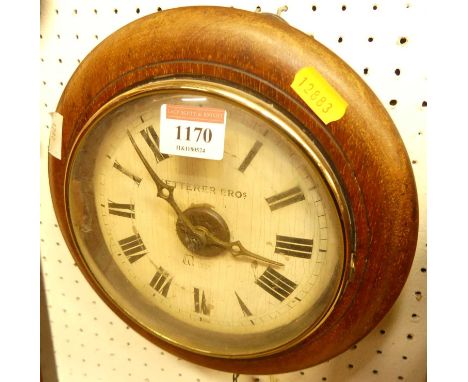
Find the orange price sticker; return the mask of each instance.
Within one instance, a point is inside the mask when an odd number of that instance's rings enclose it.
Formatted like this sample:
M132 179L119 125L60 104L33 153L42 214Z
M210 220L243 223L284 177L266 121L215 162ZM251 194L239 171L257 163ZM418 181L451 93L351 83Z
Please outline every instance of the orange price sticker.
M344 115L348 104L341 96L322 76L317 70L311 67L304 67L297 72L291 85L293 89L321 120L326 124L341 119Z

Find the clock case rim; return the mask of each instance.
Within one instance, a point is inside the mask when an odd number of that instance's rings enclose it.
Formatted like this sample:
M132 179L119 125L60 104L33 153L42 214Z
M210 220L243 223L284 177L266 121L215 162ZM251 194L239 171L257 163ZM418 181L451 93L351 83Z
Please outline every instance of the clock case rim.
M192 76L224 82L262 96L286 111L299 122L324 152L338 175L354 219L356 242L354 257L354 271L328 320L311 336L283 352L252 359L228 359L196 354L151 337L141 330L136 330L159 346L181 357L202 365L221 370L242 373L279 373L306 368L325 361L348 349L372 330L390 309L401 291L410 270L416 247L418 228L418 208L416 187L409 159L400 136L390 117L376 96L352 69L324 46L272 15L255 13L225 7L183 7L148 15L121 28L99 44L82 62L68 82L56 110L64 116L62 131L62 161L49 155L49 178L52 200L62 234L75 260L79 259L66 218L65 174L71 148L89 118L111 99L126 90L144 82L175 76ZM349 104L344 117L325 126L289 86L296 72L306 66L314 66ZM129 324L128 319L111 305L112 309ZM89 275L84 272L86 278L93 284ZM203 33L198 35L201 24Z

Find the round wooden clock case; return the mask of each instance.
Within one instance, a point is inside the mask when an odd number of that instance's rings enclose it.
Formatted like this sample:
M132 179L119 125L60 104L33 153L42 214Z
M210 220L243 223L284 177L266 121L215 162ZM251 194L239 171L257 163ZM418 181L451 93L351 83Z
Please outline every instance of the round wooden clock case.
M402 141L390 117L375 95L354 71L333 53L312 38L293 28L276 16L218 7L189 7L170 10L143 17L118 30L97 46L80 65L66 86L56 111L63 115L62 160L49 156L49 168L51 195L61 231L79 267L101 298L129 325L158 346L190 361L212 368L240 373L272 374L306 368L325 361L348 349L373 329L389 310L398 296L407 278L415 252L418 228L418 208L415 184L410 163ZM279 351L252 357L219 356L199 353L173 344L145 330L111 299L97 282L82 259L70 222L67 189L67 176L73 151L83 136L88 122L104 105L128 90L152 82L183 78L216 83L250 94L275 107L298 125L320 150L338 180L350 218L348 222L342 286L333 308L319 327L300 341ZM349 104L343 118L325 125L290 86L297 72L304 67L314 67Z

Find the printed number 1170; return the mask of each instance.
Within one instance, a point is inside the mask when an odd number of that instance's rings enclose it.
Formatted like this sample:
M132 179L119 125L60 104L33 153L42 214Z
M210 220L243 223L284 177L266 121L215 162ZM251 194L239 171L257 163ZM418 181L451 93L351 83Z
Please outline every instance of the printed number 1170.
M192 141L199 142L201 138L205 143L209 143L212 138L212 132L210 128L195 127L189 126L183 128L180 126L176 126L177 131L177 135L176 140L184 140L190 142L194 142ZM185 134L183 133L185 129Z

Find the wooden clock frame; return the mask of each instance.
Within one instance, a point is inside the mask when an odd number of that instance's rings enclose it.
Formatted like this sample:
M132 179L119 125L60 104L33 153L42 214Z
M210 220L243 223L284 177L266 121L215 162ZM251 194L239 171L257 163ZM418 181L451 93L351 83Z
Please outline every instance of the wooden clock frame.
M118 30L96 47L79 66L68 83L58 104L57 112L63 115L62 160L49 155L50 188L57 219L65 240L80 269L102 299L127 323L158 346L189 361L220 370L251 374L273 374L306 368L327 360L348 349L372 330L394 304L409 274L416 247L418 228L418 208L416 188L411 166L402 141L387 112L374 94L355 72L333 53L309 36L291 27L277 16L219 7L184 7L157 13L142 18ZM116 306L109 299L87 272L75 243L67 216L66 191L66 176L71 150L87 122L102 106L121 93L146 82L183 76L220 82L258 95L283 110L304 129L326 156L338 177L352 215L355 246L352 253L353 265L348 264L345 273L348 277L344 288L328 318L313 334L294 346L279 353L250 359L220 358L194 353L167 343L140 328ZM349 104L344 117L326 126L290 87L296 73L302 68L311 66L315 68Z

